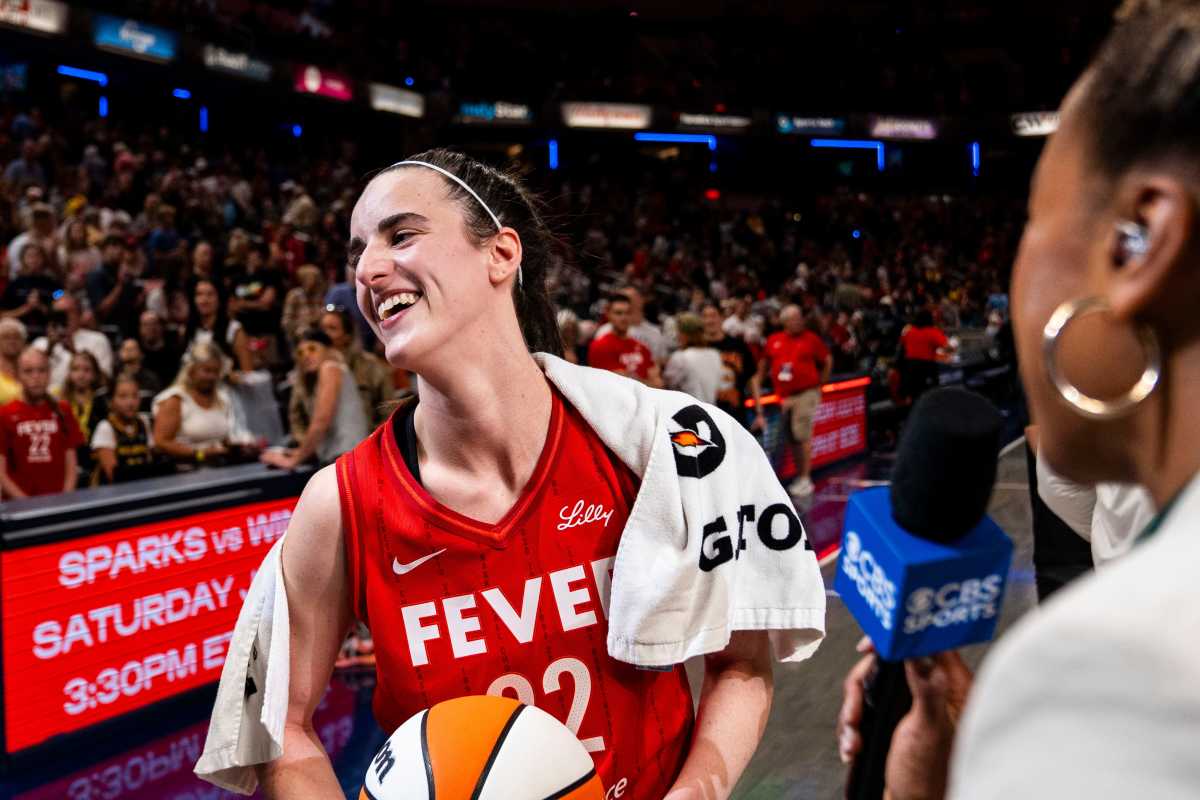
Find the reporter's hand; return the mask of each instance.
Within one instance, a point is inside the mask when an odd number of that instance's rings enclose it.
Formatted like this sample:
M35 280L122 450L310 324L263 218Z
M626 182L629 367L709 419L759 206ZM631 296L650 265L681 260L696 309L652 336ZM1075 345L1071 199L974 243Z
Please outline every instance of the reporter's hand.
M965 705L973 680L972 674L957 652L946 652L927 658L905 661L905 670L913 700L911 711L902 718L893 735L885 771L888 800L929 800L943 797L946 790L951 751L958 720ZM874 656L868 654L852 668L844 683L844 701L838 720L839 752L844 763L851 762L863 746L858 726L861 722L865 679L871 672ZM870 653L872 649L865 638L858 646L859 652Z

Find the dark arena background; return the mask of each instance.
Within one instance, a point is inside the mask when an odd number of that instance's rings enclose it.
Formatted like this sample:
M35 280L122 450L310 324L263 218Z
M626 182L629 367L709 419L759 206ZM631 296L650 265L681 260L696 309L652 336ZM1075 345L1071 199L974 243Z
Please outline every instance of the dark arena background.
M67 402L79 431L76 478L0 502L0 795L27 800L233 797L193 776L236 613L262 556L283 533L318 455L282 467L259 459L298 446L313 421L313 395L299 358L305 330L316 325L351 367L370 430L385 419L376 408L416 392L413 376L389 366L358 313L346 270L350 212L368 177L405 156L438 146L458 150L521 177L544 201L543 215L563 245L547 279L569 357L585 364L615 292L631 296L632 336L646 345L671 387L670 357L696 315L710 343L723 342L720 403L753 430L792 495L830 587L849 494L888 481L898 440L915 397L934 386L964 386L989 398L1004 414L1004 445L990 513L1017 544L1002 628L1034 605L1030 477L1023 437L1028 418L1016 371L1007 293L1035 162L1058 121L1057 107L1110 26L1115 2L869 2L862 0L635 2L304 0L275 3L211 0L69 3L52 0L0 0L0 402L22 397L16 361L27 343L49 350L50 390ZM776 668L774 704L764 740L733 794L735 798L841 798L845 774L832 733L859 630L835 593L828 596L827 640L811 661ZM386 737L370 710L375 678L370 632L359 627L348 640L314 723L348 797L357 797L367 766ZM805 485L772 369L766 365L757 404L751 378L791 304L831 354L811 432L812 484ZM219 393L229 412L207 433L180 367L186 349L205 340L219 346ZM905 348L913 328L945 334L925 358ZM132 385L137 395L129 433L109 421ZM37 463L13 480L32 487Z

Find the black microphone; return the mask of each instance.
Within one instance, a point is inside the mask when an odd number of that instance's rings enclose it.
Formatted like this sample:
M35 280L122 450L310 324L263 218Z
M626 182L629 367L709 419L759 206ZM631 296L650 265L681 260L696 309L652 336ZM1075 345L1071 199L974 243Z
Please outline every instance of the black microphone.
M835 584L847 606L871 638L877 653L874 669L866 681L861 724L862 747L851 768L845 795L848 800L880 800L884 795L886 762L895 728L912 706L903 660L990 638L994 630L1012 545L985 515L997 472L1002 416L988 400L964 389L948 388L928 392L916 404L900 441L889 494L879 489L857 492L848 502L842 555ZM992 572L1002 559L1002 569Z

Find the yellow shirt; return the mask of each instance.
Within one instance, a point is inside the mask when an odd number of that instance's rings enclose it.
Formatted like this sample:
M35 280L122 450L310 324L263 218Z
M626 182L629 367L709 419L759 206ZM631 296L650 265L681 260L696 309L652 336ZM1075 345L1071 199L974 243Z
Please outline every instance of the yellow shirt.
M22 388L18 381L14 378L0 371L0 405L6 404L14 400L19 399L22 395Z

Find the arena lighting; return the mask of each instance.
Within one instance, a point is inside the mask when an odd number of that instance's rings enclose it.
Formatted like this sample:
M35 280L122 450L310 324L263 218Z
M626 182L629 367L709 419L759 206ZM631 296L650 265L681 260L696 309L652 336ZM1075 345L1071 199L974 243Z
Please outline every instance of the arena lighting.
M871 380L868 376L822 385L821 392L827 394L848 390L869 387ZM781 401L777 394L762 395L762 405L768 405L777 404ZM744 401L745 408L753 408L755 404L754 398L749 398Z
M857 239L861 238L861 230L855 228L852 232L852 238Z
M207 133L209 128L209 118L207 106L201 106L199 110L199 130L203 133Z
M301 124L294 124L292 127L292 135L296 138L301 138L303 131Z
M973 174L976 178L979 176L981 163L981 147L979 142L973 142L970 146L972 169Z
M186 89L180 88L175 88L172 93L174 97L178 99L185 100L191 99L192 96L190 91Z
M875 150L878 171L882 172L885 168L885 145L879 140L852 140L830 139L812 139L810 145L816 148L851 149Z
M712 160L709 165L709 169L710 173L716 173L718 170L718 165L716 160Z
M549 169L553 170L557 170L559 166L559 147L557 139L550 139L548 143L549 155Z
M99 99L98 113L101 118L107 118L109 111L108 97L102 95Z
M106 74L101 72L83 69L66 65L58 65L57 70L58 74L95 82L101 86L106 86L108 82L108 78Z
M414 85L415 81L413 77L410 76L405 78L405 85L409 87Z
M638 132L634 134L635 140L645 142L674 143L689 143L706 144L711 151L717 151L717 137L709 134L668 133Z
M712 201L716 201L720 199L721 195L720 190L713 188L711 188L705 191L704 196L707 200Z

